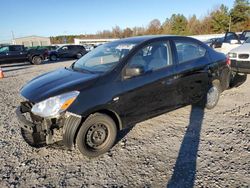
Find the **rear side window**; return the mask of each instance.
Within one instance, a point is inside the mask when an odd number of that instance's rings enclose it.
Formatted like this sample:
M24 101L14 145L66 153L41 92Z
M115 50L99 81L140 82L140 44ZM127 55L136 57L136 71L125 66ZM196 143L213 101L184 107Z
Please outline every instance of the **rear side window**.
M22 51L23 50L22 46L9 46L9 50L12 51Z
M190 41L175 41L175 44L177 51L179 63L183 63L194 60L198 58L204 57L206 53L206 49L204 48L200 45L194 42Z

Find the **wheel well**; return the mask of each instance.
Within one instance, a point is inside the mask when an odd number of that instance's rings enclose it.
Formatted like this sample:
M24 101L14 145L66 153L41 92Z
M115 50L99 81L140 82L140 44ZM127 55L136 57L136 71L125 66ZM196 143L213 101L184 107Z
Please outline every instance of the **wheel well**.
M117 114L114 112L109 110L103 109L105 110L101 110L94 112L96 113L97 112L105 114L111 117L114 121L116 125L118 130L121 130L122 128L122 124L120 119L118 115L119 114Z
M83 117L79 126L78 127L76 132L74 136L74 144L76 144L76 138L80 128L85 120L92 114L96 113L100 113L105 114L112 118L114 121L117 127L117 130L121 130L122 128L122 123L119 117L119 115L114 112L110 110L104 109L96 111L95 111L91 113L85 117Z
M41 57L42 59L44 58L40 55L33 55L32 58L33 61L33 58L37 57Z

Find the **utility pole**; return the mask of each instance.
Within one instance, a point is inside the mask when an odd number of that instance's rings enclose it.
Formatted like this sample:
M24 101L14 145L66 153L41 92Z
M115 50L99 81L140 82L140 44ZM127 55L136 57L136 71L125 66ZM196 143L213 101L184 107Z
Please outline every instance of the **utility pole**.
M229 19L229 33L231 30L231 14L228 16L230 16Z
M14 39L15 39L13 30L11 31L12 37L12 42L14 45Z

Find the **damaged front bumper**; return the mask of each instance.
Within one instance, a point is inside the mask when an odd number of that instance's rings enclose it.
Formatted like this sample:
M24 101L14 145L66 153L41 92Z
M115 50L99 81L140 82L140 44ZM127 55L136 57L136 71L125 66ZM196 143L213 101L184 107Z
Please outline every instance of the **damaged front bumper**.
M82 119L81 116L68 112L61 114L61 116L55 118L47 119L34 115L31 111L33 104L27 101L21 102L21 104L16 110L16 114L19 120L22 133L24 139L29 145L34 146L40 146L42 143L47 144L51 144L55 142L53 138L55 130L63 129L62 139L65 146L71 149L74 145L74 140L77 133L78 128L80 125Z

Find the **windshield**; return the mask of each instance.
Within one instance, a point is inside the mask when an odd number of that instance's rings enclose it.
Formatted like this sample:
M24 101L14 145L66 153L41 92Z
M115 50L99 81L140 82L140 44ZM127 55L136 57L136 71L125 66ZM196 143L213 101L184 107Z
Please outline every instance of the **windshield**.
M119 63L122 58L126 56L129 52L135 45L134 43L122 42L110 42L112 43L107 43L96 48L90 52L85 55L75 63L72 67L73 69L81 71L98 72L106 72L112 69Z
M244 42L246 43L250 43L250 37Z
M7 46L2 46L4 47L0 47L0 53L3 52L7 52L9 49L9 47Z

